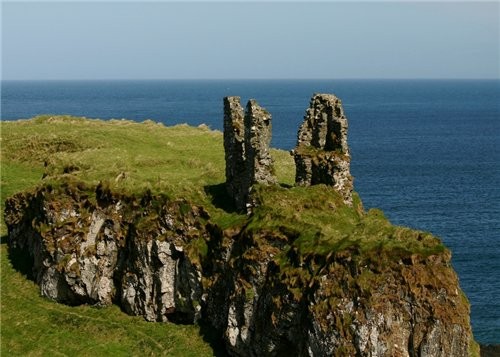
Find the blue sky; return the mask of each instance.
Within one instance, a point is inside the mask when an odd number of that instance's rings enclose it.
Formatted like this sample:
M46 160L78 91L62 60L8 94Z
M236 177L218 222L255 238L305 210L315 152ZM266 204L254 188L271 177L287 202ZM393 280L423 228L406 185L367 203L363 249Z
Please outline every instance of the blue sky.
M500 2L402 2L343 2L333 1L311 2L241 2L167 2L163 1L141 2L126 1L90 2L36 2L2 1L2 79L118 79L307 78L500 78L499 58L500 48Z

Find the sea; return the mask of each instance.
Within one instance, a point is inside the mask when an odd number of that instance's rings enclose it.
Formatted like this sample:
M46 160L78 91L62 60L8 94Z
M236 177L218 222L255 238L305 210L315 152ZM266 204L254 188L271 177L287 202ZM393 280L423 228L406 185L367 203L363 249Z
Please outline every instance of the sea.
M500 80L150 80L119 81L1 81L1 120L17 120L43 114L69 114L91 118L144 120L149 119L169 125L184 123L196 126L203 123L214 129L223 130L223 96L240 95L243 104L252 97L272 114L273 135L272 146L286 150L292 149L296 143L297 131L313 93L332 93L341 98L349 125L348 139L352 157L351 170L354 177L354 185L366 208L379 207L393 223L431 232L442 239L453 255L452 263L471 305L471 320L475 339L482 344L500 344Z

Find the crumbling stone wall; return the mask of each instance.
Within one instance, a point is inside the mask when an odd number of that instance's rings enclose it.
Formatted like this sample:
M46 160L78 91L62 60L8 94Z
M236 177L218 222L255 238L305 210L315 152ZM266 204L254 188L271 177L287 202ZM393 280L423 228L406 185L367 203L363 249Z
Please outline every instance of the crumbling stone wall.
M352 177L350 173L350 159L349 148L347 144L347 134L348 124L342 108L341 100L330 94L315 94L311 99L309 107L306 111L304 121L298 132L298 141L293 153L296 166L296 185L305 186L323 184L334 186L342 195L345 203L352 204Z
M332 186L342 195L345 203L352 204L352 177L350 173L350 156L347 141L347 120L344 114L340 99L330 94L314 94L311 100L310 106L306 111L305 119L299 130L297 147L292 151L296 166L296 184L300 186L308 186L318 184L324 184ZM224 142L226 165L226 186L229 194L233 199L236 209L250 211L252 204L250 194L251 186L256 183L267 184L273 184L277 182L272 172L272 161L269 149L271 138L271 114L257 104L255 100L249 100L245 112L240 103L240 97L224 97Z
M245 198L247 194L245 187L248 186L246 182L247 178L245 174L247 170L246 165L245 134L244 111L240 104L240 97L226 97L223 99L224 105L224 143L226 167L226 187L229 194L233 199L235 204L238 209L243 209L245 203Z
M251 206L250 194L251 186L256 183L267 184L273 184L278 182L272 172L272 160L269 149L271 138L271 115L254 100L249 100L244 114L240 101L240 97L233 96L224 98L224 142L226 166L226 186L229 194L232 198L237 209L242 210L248 210Z
M256 183L269 184L273 184L277 182L275 177L272 172L272 159L270 153L271 132L272 128L271 123L271 114L257 104L259 103L252 99L248 101L245 116L245 145L247 152L247 170L249 177L250 184Z

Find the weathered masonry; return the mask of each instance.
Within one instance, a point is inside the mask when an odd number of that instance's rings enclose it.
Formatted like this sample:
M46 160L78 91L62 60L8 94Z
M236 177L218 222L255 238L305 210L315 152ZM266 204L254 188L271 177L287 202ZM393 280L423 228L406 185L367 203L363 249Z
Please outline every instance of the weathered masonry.
M302 186L321 184L331 185L340 193L347 204L352 204L352 196L353 182L350 172L350 156L347 141L347 134L348 124L340 100L336 96L328 94L315 94L311 99L309 107L306 111L304 121L299 130L297 145L293 152L296 168L296 184Z
M342 196L346 204L352 205L352 177L350 173L350 158L347 140L347 120L344 114L340 99L331 94L315 94L312 98L298 133L297 147L292 152L296 166L296 184L302 186L321 184L333 186ZM224 142L226 165L226 187L238 210L250 210L252 205L250 194L252 185L257 183L262 184L275 184L277 180L273 174L272 163L269 148L271 137L271 114L257 104L255 100L249 100L245 112L241 106L240 97L224 97Z
M228 192L233 199L235 205L238 210L249 209L251 205L249 196L252 185L256 183L265 184L273 184L278 182L272 172L272 160L269 150L271 138L271 114L259 106L255 100L248 100L245 113L240 104L240 97L224 97L224 142L226 165L226 183Z

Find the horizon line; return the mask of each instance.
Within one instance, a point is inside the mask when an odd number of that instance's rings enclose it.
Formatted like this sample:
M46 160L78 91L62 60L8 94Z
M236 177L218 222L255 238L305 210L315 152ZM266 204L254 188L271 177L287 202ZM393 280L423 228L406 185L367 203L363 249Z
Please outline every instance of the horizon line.
M317 78L313 77L307 78L303 77L295 78L216 78L191 78L188 77L184 78L45 78L27 79L23 78L19 79L1 79L2 82L19 82L54 81L107 81L302 81L315 81L354 80L368 81L373 80L392 80L396 81L401 80L500 80L500 77L370 77L366 78L360 77Z

